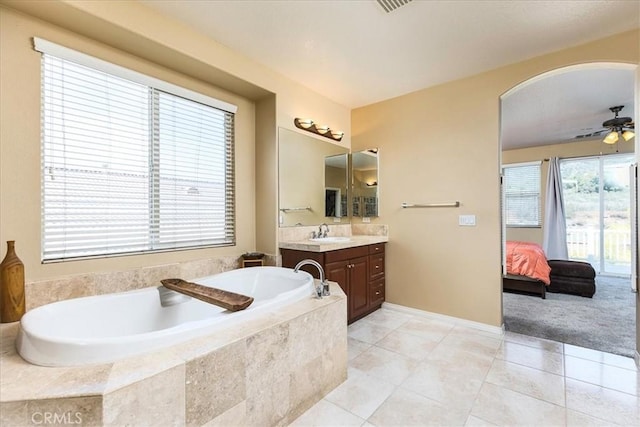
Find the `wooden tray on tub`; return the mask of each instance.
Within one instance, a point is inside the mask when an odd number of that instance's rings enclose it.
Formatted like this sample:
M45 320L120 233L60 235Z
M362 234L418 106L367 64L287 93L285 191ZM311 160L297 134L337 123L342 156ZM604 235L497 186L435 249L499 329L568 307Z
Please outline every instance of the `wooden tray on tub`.
M171 278L173 279L164 279L160 281L166 288L189 296L200 300L226 309L232 311L239 311L249 307L255 298L216 288L209 287L186 281L179 279Z

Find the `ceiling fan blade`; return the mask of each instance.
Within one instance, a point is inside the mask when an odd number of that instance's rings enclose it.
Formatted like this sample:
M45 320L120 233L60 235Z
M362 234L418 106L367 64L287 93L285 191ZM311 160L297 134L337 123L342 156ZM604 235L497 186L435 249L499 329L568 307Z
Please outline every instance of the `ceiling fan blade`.
M581 139L585 138L594 137L601 135L603 132L607 132L610 130L608 129L603 129L601 130L595 131L590 133L579 135L577 135L573 138L577 139Z

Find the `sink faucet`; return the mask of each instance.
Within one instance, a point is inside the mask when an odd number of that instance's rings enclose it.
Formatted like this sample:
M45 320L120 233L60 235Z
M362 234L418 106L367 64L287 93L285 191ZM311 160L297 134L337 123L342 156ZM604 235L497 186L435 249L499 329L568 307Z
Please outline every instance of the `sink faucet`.
M318 237L326 238L329 231L330 231L328 225L325 223L324 223L319 226ZM322 230L323 225L325 227L325 231L323 233Z
M323 295L324 296L330 296L329 285L326 281L324 275L324 271L321 265L317 261L310 259L306 259L299 262L294 268L294 272L298 272L301 267L305 265L313 265L318 269L319 273L320 280L320 284L315 286L316 297L321 299Z

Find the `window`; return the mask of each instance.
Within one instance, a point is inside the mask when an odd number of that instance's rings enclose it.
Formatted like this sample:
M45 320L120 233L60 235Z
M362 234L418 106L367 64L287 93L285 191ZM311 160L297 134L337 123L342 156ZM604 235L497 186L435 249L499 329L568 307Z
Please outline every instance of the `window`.
M234 114L201 102L203 96L196 100L174 94L157 86L172 86L163 82L158 85L144 84L154 80L125 69L127 75L141 78L129 79L89 66L43 52L42 67L42 261L56 261L74 258L104 256L235 244L234 169ZM78 55L100 65L102 61L73 52Z
M504 179L503 183L504 195L504 216L507 227L541 227L541 214L540 191L541 183L540 162L517 164L504 166Z

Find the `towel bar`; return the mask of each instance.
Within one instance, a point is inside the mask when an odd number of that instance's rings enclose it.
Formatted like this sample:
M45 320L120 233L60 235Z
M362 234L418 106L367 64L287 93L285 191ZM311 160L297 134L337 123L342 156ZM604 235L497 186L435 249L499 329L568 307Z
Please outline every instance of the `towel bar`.
M293 211L302 211L306 210L308 211L312 211L312 208L310 207L296 207L292 208L280 208L279 210L286 213L286 212Z
M437 203L421 204L415 204L405 203L407 202L402 203L402 208L422 208L443 207L457 207L461 206L459 201L454 201L456 202Z

